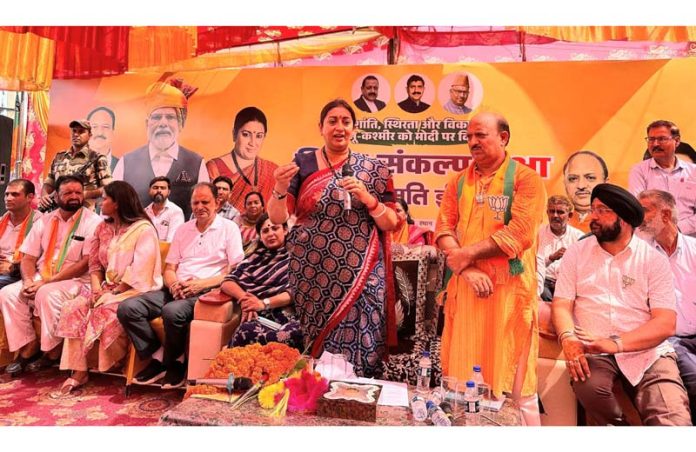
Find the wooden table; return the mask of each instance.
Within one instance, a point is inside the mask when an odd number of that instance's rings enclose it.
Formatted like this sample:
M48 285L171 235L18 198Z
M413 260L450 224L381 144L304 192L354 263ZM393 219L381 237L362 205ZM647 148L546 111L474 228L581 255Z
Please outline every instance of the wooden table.
M422 426L431 425L430 421L422 422L415 422L409 408L403 407L377 406L377 421L373 423L290 413L283 418L275 419L268 416L267 411L260 408L257 401L253 400L244 405L240 409L232 410L227 403L213 400L194 398L188 398L174 408L164 413L159 420L159 425L198 426L261 426L270 425L293 426ZM499 412L484 412L483 414L493 420L492 422L482 417L482 426L492 426L498 424L505 426L513 426L520 425L520 418L519 409L515 408L510 400L507 400ZM454 426L464 426L465 422L462 416L455 420ZM412 395L411 387L408 396Z

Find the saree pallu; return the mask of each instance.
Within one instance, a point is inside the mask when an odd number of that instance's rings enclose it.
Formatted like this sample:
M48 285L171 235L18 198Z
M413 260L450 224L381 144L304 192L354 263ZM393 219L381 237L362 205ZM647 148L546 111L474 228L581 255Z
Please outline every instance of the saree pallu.
M90 258L90 272L105 270L107 288L117 287L122 280L132 288L117 295L107 292L100 297L98 306L91 307L91 291L89 285L84 285L79 296L63 305L56 335L66 338L61 367L79 370L86 370L86 355L99 339L99 371L106 371L125 356L127 343L125 333L117 317L116 311L120 302L143 292L160 288L162 284L160 254L156 231L148 221L141 220L133 224L120 236L115 236L112 227L106 223L101 224L96 231Z
M245 198L248 193L255 191L261 192L266 204L271 196L275 181L273 177L273 173L278 166L276 163L257 157L257 168L258 180L256 180L256 187L249 185L236 170L231 169L219 156L210 160L205 164L211 181L221 175L229 177L232 181L233 185L228 202L241 212L245 211ZM243 169L244 176L254 184L255 178L254 164Z
M385 301L388 281L383 246L377 226L362 203L353 199L352 210L344 210L343 193L332 170L326 169L319 171L314 152L298 154L295 159L301 170L289 187L289 210L297 215L297 225L291 230L287 241L290 257L288 286L294 302L297 317L314 356L319 356L322 350L346 354L358 375L373 376L380 375L383 369L381 359L386 351L386 318ZM382 202L393 203L394 197L389 169L378 160L353 153L349 162L356 177L364 182L370 192ZM342 161L337 166L340 172Z

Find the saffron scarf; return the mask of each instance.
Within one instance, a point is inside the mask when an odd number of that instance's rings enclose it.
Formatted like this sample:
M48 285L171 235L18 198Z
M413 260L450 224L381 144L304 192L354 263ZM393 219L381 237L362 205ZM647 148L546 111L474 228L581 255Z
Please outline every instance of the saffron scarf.
M50 279L54 274L60 271L65 260L69 246L79 225L83 211L82 207L78 213L74 214L70 220L72 224L70 230L64 239L61 248L59 252L58 261L54 267L53 262L53 258L55 251L59 226L59 219L57 215L52 218L50 227L51 227L48 246L45 251L46 255L40 274L44 280Z
M34 211L32 210L22 223L15 244L12 261L14 263L19 262L23 254L19 252L21 245L33 226ZM8 211L0 220L0 238L3 235L10 221L10 214Z

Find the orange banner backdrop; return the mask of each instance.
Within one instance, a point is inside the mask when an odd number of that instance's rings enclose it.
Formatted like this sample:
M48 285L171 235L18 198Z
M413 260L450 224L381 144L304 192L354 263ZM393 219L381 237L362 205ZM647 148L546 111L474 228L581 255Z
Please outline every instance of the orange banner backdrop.
M569 154L586 148L600 154L608 164L610 181L626 186L629 168L642 159L646 124L656 119L669 119L678 124L687 143L696 131L694 111L696 60L658 60L634 62L561 62L401 66L324 67L191 71L171 75L199 88L189 101L188 118L178 142L208 159L229 153L233 147L232 126L237 111L247 106L258 106L268 117L268 132L259 156L279 164L288 163L299 148L322 146L318 125L320 108L328 101L340 96L352 103L359 98L362 78L373 74L379 81L378 99L386 103L382 109L372 114L356 109L359 130L352 149L380 157L393 169L396 188L408 200L413 216L428 226L436 214L440 195L449 174L467 166L470 159L465 137L468 121L477 111L495 110L506 116L511 126L510 154L538 171L546 181L549 194L564 194L562 168ZM85 117L94 107L105 106L114 111L116 119L111 147L116 158L147 143L145 93L150 84L164 77L161 73L116 76L92 80L54 80L51 90L47 163L58 150L69 147L69 120ZM430 106L420 113L408 113L398 104L407 97L406 80L415 73L425 81L422 100ZM463 108L456 114L444 109L453 90L460 89L464 74L468 74L470 93Z

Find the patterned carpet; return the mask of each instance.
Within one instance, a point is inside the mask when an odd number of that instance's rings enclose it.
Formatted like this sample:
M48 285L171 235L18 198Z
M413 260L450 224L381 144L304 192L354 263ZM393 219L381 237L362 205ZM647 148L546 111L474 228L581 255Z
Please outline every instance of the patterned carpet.
M27 374L20 378L12 379L5 374L0 375L0 426L57 426L68 425L91 426L141 426L156 425L161 415L178 404L182 400L184 392L179 390L163 391L157 387L134 385L128 398L124 396L125 378L91 373L89 383L67 396L61 396L59 390L61 384L67 377L67 372L53 368L32 374Z

